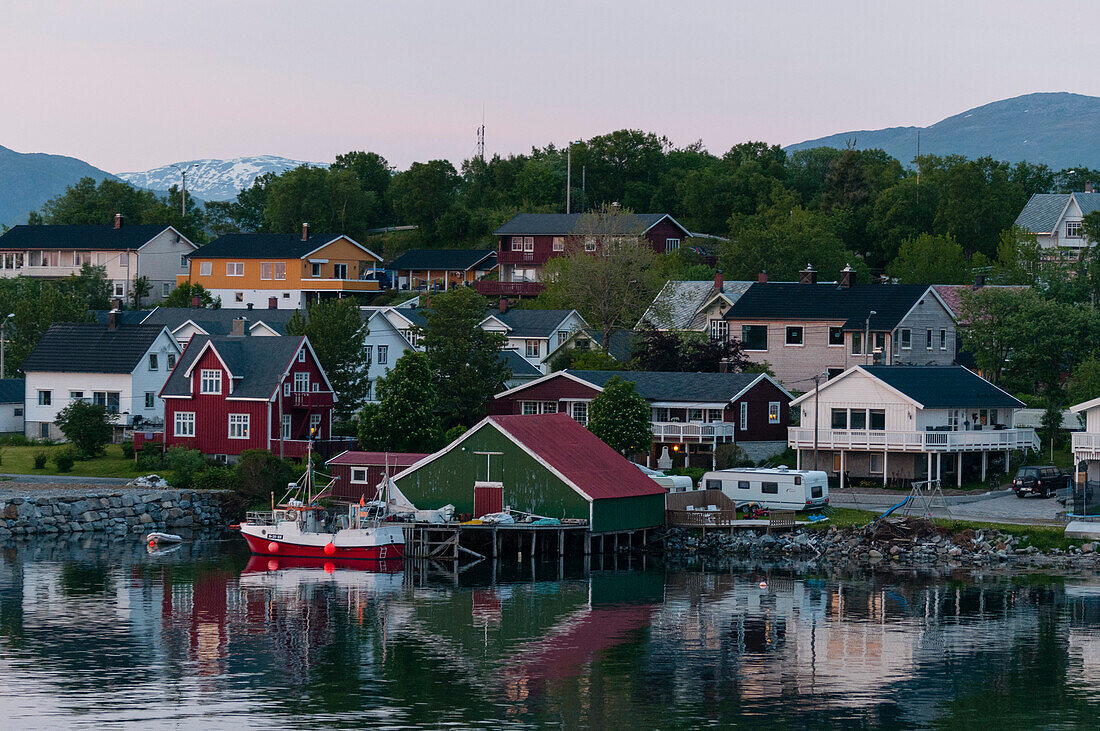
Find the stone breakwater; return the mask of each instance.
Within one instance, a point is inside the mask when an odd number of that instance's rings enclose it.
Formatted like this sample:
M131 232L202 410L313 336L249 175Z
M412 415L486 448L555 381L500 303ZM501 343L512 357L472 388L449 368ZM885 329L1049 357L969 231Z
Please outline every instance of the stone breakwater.
M704 536L698 531L671 529L665 534L665 553L673 557L696 556L708 558L745 557L769 559L792 559L840 564L889 565L914 566L940 564L963 566L1015 565L1054 568L1100 568L1100 555L1097 544L1091 542L1043 551L1029 544L1026 537L1004 533L994 529L951 531L936 526L928 520L910 518L877 522L858 528L829 528L760 535L748 530L729 532L710 531Z
M223 515L223 497L222 493L172 490L118 491L105 489L93 492L0 497L0 539L21 535L90 533L97 532L117 535L220 526L226 521Z

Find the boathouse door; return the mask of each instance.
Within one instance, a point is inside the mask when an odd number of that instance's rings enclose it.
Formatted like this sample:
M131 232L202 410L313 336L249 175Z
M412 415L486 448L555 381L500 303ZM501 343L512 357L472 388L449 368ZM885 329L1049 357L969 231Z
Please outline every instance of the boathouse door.
M474 487L474 517L478 518L484 515L503 511L503 484L499 482L477 481Z

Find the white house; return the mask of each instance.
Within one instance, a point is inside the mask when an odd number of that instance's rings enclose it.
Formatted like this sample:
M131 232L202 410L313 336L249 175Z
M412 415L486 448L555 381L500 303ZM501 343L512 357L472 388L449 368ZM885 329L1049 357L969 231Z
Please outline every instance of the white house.
M24 430L24 379L1 379L0 384L0 433L15 433L22 434Z
M587 323L576 310L508 309L506 300L502 300L500 308L489 312L480 325L484 330L504 333L507 339L503 349L515 351L533 366L539 369L541 373L548 373L551 367L544 361L551 352L567 341L574 332L587 327Z
M187 255L199 248L171 225L123 225L123 217L116 213L114 225L72 225L14 226L0 237L0 277L24 276L50 278L62 278L79 272L84 263L105 267L115 297L130 297L133 280L145 276L151 284L150 298L156 300L166 298L176 286L177 276L187 272L188 264Z
M167 327L160 325L125 325L113 321L106 324L78 323L53 324L21 366L25 376L25 435L30 438L63 439L55 422L58 411L77 400L86 400L105 405L115 417L114 423L121 428L163 425L164 406L158 395L182 351Z
M1084 431L1073 433L1071 445L1077 472L1086 472L1086 480L1093 482L1100 481L1100 398L1097 398L1072 406L1070 411L1084 417Z
M1078 252L1092 244L1084 235L1082 222L1085 215L1100 209L1100 193L1091 192L1091 184L1085 187L1087 191L1061 194L1033 194L1015 221L1015 225L1035 235L1038 243L1045 249L1060 248Z
M964 481L985 480L989 471L1009 472L1011 451L1040 448L1034 429L1014 427L1014 413L1023 403L962 366L854 366L791 402L800 417L800 426L789 428L788 446L797 450L798 465L827 470L843 488L849 479L901 485L932 478L959 485Z

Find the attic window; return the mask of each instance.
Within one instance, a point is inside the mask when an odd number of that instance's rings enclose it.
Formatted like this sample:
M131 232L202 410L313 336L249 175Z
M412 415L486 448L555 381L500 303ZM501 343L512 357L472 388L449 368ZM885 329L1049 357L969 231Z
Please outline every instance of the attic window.
M1066 221L1066 238L1081 238L1082 234L1082 221Z

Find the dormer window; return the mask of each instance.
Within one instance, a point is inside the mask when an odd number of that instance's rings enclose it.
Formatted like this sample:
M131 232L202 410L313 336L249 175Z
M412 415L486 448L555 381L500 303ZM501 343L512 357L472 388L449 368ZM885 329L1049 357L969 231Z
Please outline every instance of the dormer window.
M216 369L203 369L200 373L200 394L221 394L221 371Z

